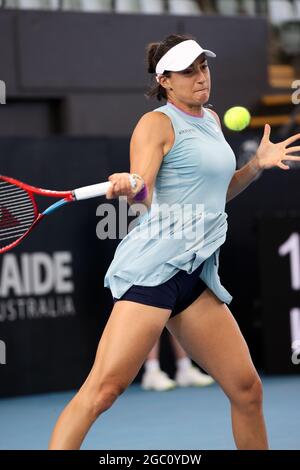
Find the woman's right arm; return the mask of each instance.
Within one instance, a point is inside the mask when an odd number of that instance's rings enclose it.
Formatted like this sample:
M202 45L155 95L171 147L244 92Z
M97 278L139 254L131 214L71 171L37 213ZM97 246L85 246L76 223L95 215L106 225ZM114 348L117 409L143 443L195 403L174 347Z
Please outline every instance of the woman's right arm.
M130 141L130 173L137 173L143 178L148 190L148 194L145 200L139 202L144 204L149 208L151 204L156 177L162 162L164 156L171 147L173 135L172 125L170 119L162 113L158 112L149 112L142 116L135 128ZM115 173L108 178L114 184L107 194L108 199L124 195L128 197L129 204L134 203L133 197L136 193L131 188L128 177L129 173Z

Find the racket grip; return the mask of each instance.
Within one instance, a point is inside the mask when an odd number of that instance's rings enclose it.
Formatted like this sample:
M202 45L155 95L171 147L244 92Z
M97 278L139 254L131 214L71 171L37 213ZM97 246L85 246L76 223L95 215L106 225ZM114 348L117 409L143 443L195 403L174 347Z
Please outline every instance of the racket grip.
M74 190L73 192L75 199L76 200L80 200L87 199L99 196L102 196L106 194L108 189L111 184L111 182L107 181L109 182L100 183L83 187Z

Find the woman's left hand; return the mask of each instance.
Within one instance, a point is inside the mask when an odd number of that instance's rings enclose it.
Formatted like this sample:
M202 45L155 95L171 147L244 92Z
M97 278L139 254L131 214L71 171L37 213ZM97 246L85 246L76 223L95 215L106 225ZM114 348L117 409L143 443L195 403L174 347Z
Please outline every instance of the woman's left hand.
M300 139L300 134L296 134L281 142L274 144L269 140L271 129L270 125L266 123L264 130L264 134L253 160L255 163L258 169L262 170L271 168L276 166L284 170L290 170L289 166L283 163L282 160L296 161L300 161L300 156L291 155L292 153L300 151L300 146L296 146L287 148L287 146L295 142Z

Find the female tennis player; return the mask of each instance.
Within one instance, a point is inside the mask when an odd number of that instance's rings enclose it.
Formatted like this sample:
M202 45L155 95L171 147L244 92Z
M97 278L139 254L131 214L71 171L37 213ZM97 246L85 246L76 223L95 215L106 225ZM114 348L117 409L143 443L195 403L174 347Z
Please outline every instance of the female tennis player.
M55 426L50 443L50 449L78 449L93 422L110 407L133 380L165 326L178 340L189 356L219 383L230 402L234 438L238 449L267 449L268 445L262 407L262 385L251 359L246 343L228 307L232 297L222 285L218 275L219 251L226 238L227 222L225 204L244 190L263 170L275 167L285 170L290 169L283 161L300 159L290 154L300 147L286 147L300 138L300 133L276 145L269 141L270 127L267 123L256 156L237 172L234 154L223 135L217 114L203 106L209 101L211 82L207 58L216 56L213 52L204 49L190 36L170 35L160 43L149 44L147 51L149 70L157 81L148 95L167 100L165 104L142 116L134 130L130 145L130 173L116 173L108 177L112 184L107 194L108 199L127 196L130 204L138 201L148 209L139 217L140 221L118 245L114 258L105 276L105 285L111 289L115 303L99 344L94 364L87 378L78 392L62 412ZM181 208L186 205L190 216L183 218ZM163 204L168 206L170 213L159 211ZM136 188L132 190L132 177L136 183Z

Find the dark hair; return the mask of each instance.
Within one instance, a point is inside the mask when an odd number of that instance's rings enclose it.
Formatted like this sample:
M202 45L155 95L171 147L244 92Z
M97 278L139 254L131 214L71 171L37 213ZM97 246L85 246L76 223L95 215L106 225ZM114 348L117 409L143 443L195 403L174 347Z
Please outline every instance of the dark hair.
M189 35L171 34L165 38L162 42L149 43L146 48L146 53L147 71L151 74L155 74L156 65L163 55L169 50L176 45L186 40L193 39L195 40L195 38ZM155 80L155 84L154 81L145 95L148 98L156 98L160 101L163 99L167 99L167 94L166 89L156 82L155 75L154 75L151 81ZM169 77L171 72L165 71L164 76Z

